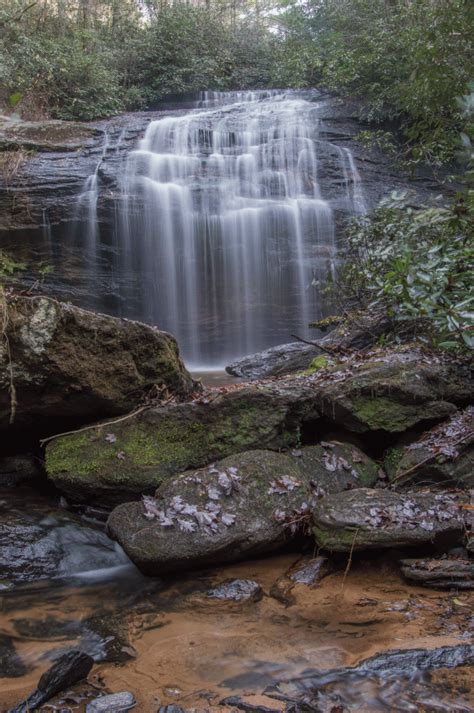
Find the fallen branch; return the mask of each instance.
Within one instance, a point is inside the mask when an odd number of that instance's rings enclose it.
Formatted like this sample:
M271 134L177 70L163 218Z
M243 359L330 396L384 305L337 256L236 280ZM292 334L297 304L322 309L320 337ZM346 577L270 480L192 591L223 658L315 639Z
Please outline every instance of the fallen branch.
M414 472L419 468L435 459L440 453L432 453L427 457L420 461L410 468L396 475L392 480L392 484L400 480ZM474 431L470 431L461 438L450 445L454 447L460 444L469 438L474 437Z
M308 340L305 339L293 334L290 335L290 336L301 342L312 346L317 348L333 357L334 355L334 351L320 345L319 343Z
M91 430L100 429L122 422L138 415L143 412L157 406L156 402L152 402L141 407L119 418L110 421L83 427L82 428L60 433L40 440L40 446L43 447L45 443L64 436L77 434ZM173 396L158 405L164 406L170 403L174 397Z

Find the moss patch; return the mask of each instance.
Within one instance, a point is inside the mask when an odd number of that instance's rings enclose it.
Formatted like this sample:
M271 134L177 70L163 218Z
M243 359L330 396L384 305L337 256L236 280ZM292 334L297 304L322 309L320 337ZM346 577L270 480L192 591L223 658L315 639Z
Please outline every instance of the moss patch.
M386 397L377 397L373 398L366 396L361 396L354 399L353 404L353 412L354 416L371 429L376 430L380 429L390 432L403 432L418 420L418 407L413 405L406 405L392 400Z

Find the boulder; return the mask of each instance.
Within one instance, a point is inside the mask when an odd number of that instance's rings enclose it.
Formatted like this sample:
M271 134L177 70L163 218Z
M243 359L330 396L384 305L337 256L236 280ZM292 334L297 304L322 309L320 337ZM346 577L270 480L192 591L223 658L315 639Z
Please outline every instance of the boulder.
M386 471L389 479L400 485L414 483L424 483L443 482L459 486L474 487L474 407L470 406L462 412L458 412L451 418L425 433L417 440L404 447L397 447L390 449L385 458Z
M318 417L311 389L307 390L304 384L269 384L213 393L195 401L154 408L109 427L98 424L97 428L57 439L48 444L46 451L46 465L48 474L56 486L77 500L99 497L112 503L123 502L145 493L150 493L170 476L188 469L204 466L220 458L252 448L282 449L296 443L298 438L298 426L303 420Z
M28 430L43 437L85 422L125 413L137 407L147 392L154 386L166 387L170 393L184 396L193 390L193 381L180 359L177 344L172 336L140 323L90 312L43 297L26 297L12 296L0 304L1 319L6 321L5 335L0 344L0 430L15 432Z
M403 347L395 349L378 349L363 355L357 355L343 360L338 364L317 371L307 379L312 382L317 393L320 412L329 419L355 432L380 431L391 433L403 432L417 425L438 421L452 415L456 410L455 405L468 405L474 398L474 385L469 367L450 358L414 347Z
M461 542L464 536L466 527L466 511L462 507L468 503L468 495L461 493L453 492L432 492L423 490L400 493L387 490L365 489L359 489L327 496L321 499L313 510L313 532L318 545L328 550L344 552L376 548L389 548L425 545L430 543L444 545Z
M135 564L146 574L161 575L224 562L229 562L273 551L280 548L307 527L310 508L323 491L340 490L342 480L332 471L311 469L308 464L304 465L304 457L287 455L269 451L255 450L229 457L209 467L184 473L169 479L158 489L154 498L145 497L143 501L121 504L112 511L107 524L109 534L118 541ZM345 471L345 484L355 486L358 480L355 469Z
M473 390L465 365L415 349L376 350L367 357L352 357L320 369L312 375L287 377L230 389L210 391L202 397L190 402L152 408L111 426L101 425L83 432L56 439L47 446L46 463L48 475L58 487L76 499L86 500L94 495L116 503L152 490L171 475L206 465L217 459L246 450L262 448L280 450L298 444L304 427L305 438L317 440L318 430L313 425L322 416L355 432L379 431L401 432L421 423L429 423L453 414L457 404L467 403Z

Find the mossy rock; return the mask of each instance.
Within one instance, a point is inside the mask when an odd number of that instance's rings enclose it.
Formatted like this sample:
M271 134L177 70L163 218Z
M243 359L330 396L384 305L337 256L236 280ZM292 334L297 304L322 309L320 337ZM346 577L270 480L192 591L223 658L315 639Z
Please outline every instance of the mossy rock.
M293 538L304 533L309 523L309 513L322 493L335 492L358 485L358 476L354 469L332 467L334 459L344 460L342 454L350 457L344 444L333 443L333 448L315 447L282 454L266 450L249 451L228 457L211 466L169 478L156 491L154 506L163 516L154 517L143 502L126 503L115 507L107 523L109 533L121 544L130 558L146 574L161 575L251 557L276 550ZM325 468L324 461L331 457L331 469ZM364 455L354 451L355 460L359 461Z
M297 442L299 424L305 419L318 417L313 399L300 388L285 389L270 384L262 387L251 386L199 401L153 408L111 426L98 424L94 429L56 439L48 444L46 451L46 468L49 477L59 488L76 499L85 500L97 497L116 503L151 492L170 476L193 467L200 467L220 458L249 449L268 448L277 450L287 448Z
M474 395L474 386L468 366L432 353L412 348L374 350L368 358L358 356L318 372L312 378L319 392L319 409L326 417L354 432L383 431L390 433L401 433L422 423L438 422L456 412L456 405L469 403Z

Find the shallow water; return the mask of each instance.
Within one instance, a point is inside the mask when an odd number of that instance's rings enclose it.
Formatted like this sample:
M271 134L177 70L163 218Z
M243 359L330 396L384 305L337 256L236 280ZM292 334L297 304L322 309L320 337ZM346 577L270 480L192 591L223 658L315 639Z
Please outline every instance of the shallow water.
M76 646L92 654L97 662L87 684L76 686L68 709L84 710L85 701L103 691L131 690L137 698L139 711L157 711L160 704L174 703L197 710L213 710L224 697L235 694L279 710L284 704L261 694L269 686L295 678L309 670L326 671L354 665L372 655L392 649L432 648L469 642L470 595L426 590L404 584L396 567L384 558L355 561L344 579L344 562L315 589L298 583L293 590L294 604L288 607L268 595L273 584L302 555L294 553L228 566L167 581L142 577L99 531L81 526L78 519L65 513L70 526L69 542L75 542L75 560L89 542L81 528L104 545L106 564L98 568L94 562L79 575L65 568L64 558L57 558L57 571L48 570L46 579L33 574L30 582L12 581L0 596L0 651L7 676L0 679L0 710L5 710L34 689L40 675L58 654ZM320 710L330 710L339 702L350 711L404 710L473 711L474 701L467 668L427 675L414 671L410 679L386 676L381 679L340 676L319 694ZM233 577L257 580L265 594L259 602L228 603L207 598L206 592L220 582ZM23 495L23 524L33 525L39 516L50 537L58 530L56 507L45 522L43 510L49 499L37 496L36 506ZM106 563L112 551L116 559Z

